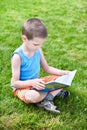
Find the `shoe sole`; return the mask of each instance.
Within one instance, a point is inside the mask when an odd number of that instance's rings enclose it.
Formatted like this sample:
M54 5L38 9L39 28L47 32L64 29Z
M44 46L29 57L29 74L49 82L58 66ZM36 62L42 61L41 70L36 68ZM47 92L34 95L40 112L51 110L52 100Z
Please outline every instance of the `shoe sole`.
M60 114L60 111L59 110L55 110L49 109L44 107L45 110L58 114Z

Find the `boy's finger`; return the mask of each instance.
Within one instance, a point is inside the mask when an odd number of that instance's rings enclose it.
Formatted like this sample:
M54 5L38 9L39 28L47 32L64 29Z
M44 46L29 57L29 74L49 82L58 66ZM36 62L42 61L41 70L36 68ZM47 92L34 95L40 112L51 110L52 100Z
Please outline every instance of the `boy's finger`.
M41 87L45 87L45 85L41 83L39 83L40 88Z

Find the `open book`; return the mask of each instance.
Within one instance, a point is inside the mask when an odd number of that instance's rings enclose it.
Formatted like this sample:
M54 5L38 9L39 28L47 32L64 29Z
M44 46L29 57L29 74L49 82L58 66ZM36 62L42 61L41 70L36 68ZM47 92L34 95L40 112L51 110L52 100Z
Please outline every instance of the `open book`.
M47 92L60 88L58 89L63 88L70 86L71 86L72 81L75 75L77 70L73 70L75 71L71 71L68 75L64 75L57 78L56 80L48 82L44 85L47 87L43 90L41 91Z

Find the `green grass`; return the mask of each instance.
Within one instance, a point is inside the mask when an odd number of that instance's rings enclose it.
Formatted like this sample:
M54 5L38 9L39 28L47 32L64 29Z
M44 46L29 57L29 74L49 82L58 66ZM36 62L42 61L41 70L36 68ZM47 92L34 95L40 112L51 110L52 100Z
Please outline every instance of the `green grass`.
M0 130L87 130L87 1L85 0L61 0L63 1L57 0L52 1L50 0L13 0L7 1L9 0L0 1L0 88L1 92L0 97L0 117L1 115L0 122ZM67 100L59 99L55 99L55 104L59 106L61 113L60 115L55 115L41 109L37 107L33 104L31 105L27 105L14 96L10 87L11 71L11 67L10 58L13 51L22 43L21 38L21 29L22 25L26 19L33 17L37 17L42 19L46 25L48 30L48 38L45 43L43 47L44 54L49 64L60 69L65 69L72 70L77 69L77 73L74 80L73 79L72 87L67 88L71 91L71 96ZM48 75L41 70L41 76Z

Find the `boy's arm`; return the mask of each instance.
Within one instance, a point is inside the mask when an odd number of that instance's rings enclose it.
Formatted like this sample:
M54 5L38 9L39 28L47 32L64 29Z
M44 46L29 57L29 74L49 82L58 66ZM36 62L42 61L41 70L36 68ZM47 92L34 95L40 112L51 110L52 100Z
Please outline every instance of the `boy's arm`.
M65 70L61 70L48 65L48 64L43 54L42 50L40 50L41 54L41 65L44 71L50 74L56 75L60 75L59 76L68 74L70 71Z
M29 86L27 81L26 83L25 81L25 83L19 80L20 78L20 69L21 63L21 59L19 55L20 54L14 54L12 58L12 62L11 60L12 64L12 85L18 88L22 87L20 86L25 87L25 86L28 87Z
M31 86L39 90L44 88L45 86L44 85L44 81L41 79L37 79L31 80L21 81L20 78L20 73L21 59L19 55L20 54L14 54L12 58L12 85L16 87L17 88L26 88L30 86Z

